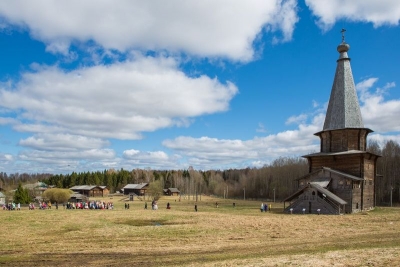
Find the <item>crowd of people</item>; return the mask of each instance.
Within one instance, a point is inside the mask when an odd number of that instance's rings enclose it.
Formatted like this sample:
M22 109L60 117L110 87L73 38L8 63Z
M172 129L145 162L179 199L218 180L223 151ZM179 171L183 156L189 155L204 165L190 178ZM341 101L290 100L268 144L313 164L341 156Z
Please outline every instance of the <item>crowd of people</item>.
M104 210L105 209L110 209L108 210L114 209L114 205L113 202L94 201L91 201L87 202L71 202L63 203L63 208L66 209L100 209ZM38 202L36 207L35 203L31 202L28 206L29 210L33 210L37 207L43 210L52 208L52 203L50 202ZM5 204L2 206L3 210L20 210L21 208L21 204L19 203L17 204L13 202L9 202L11 203ZM57 210L58 208L58 204L56 201L55 206Z
M64 208L69 209L99 209L103 210L107 209L110 210L114 209L114 205L113 202L95 201L91 201L87 202L67 202L67 204L63 204Z
M86 202L68 202L62 204L64 209L99 209L104 210L106 209L111 210L115 208L113 202L97 201L90 201ZM21 208L20 202L18 204L12 202L3 205L3 210L20 210ZM50 202L38 202L38 209L52 209L52 203ZM261 203L260 212L266 212L271 211L272 205L265 203ZM151 201L152 206L152 210L158 210L158 204L156 200ZM34 203L29 203L29 210L34 210L36 207ZM129 203L125 203L125 209L129 209L130 207ZM172 209L170 204L168 201L166 209ZM214 207L218 208L220 203L216 202ZM144 208L147 209L147 202L145 202ZM194 207L197 213L197 202ZM55 205L58 210L58 204L56 201ZM233 203L233 207L236 207L236 203Z
M20 203L17 204L13 202L11 202L7 204L3 204L3 210L20 210L21 208Z

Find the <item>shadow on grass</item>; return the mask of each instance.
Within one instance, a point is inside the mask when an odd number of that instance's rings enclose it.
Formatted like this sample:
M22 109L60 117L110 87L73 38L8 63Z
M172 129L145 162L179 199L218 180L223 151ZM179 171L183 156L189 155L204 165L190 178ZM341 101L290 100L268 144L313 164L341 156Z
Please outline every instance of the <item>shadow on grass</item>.
M19 256L0 256L0 266L55 266L59 267L68 266L150 266L185 266L194 262L210 262L224 260L232 257L231 253L218 250L214 252L193 252L195 251L185 252L179 251L166 253L158 252L157 253L150 251L142 253L109 253L105 252L101 253L89 253L85 252L81 253L66 253L62 254L52 253L40 253L31 255Z
M122 219L118 220L114 221L115 222L113 223L126 225L139 227L148 226L154 226L173 225L180 225L187 224L189 223L181 222L173 222L169 221L166 219Z

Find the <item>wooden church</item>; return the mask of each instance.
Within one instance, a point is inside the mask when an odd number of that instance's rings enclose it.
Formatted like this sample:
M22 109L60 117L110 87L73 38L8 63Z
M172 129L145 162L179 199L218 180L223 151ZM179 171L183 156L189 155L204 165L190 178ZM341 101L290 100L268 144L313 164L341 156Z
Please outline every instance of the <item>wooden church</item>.
M350 46L344 40L344 29L342 35L342 42L337 48L339 57L325 120L323 130L314 134L320 138L320 152L303 156L308 160L309 170L308 174L297 179L298 190L284 200L285 210L289 213L335 214L351 213L373 209L375 205L375 193L376 167L377 160L380 156L366 151L367 145L367 135L373 131L364 127L363 123L348 54Z

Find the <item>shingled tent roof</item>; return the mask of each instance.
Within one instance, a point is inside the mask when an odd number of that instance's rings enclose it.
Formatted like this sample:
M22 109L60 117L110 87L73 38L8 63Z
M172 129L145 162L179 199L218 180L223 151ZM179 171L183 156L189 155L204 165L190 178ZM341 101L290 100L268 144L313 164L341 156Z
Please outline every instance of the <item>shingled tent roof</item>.
M326 115L323 131L342 129L347 128L364 128L363 122L360 109L353 77L349 58L347 53L350 47L344 40L337 48L337 50L340 54L339 58L337 61L337 66Z

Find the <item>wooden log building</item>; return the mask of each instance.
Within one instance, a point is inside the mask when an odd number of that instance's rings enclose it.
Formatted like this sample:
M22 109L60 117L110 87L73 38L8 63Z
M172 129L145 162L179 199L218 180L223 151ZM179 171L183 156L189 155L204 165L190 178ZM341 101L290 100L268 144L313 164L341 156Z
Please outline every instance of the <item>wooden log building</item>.
M344 31L342 31L342 42L337 48L339 57L325 120L323 130L315 134L320 138L320 152L303 156L308 160L309 168L309 173L303 177L297 179L298 190L284 200L284 210L289 213L309 213L334 214L351 213L373 209L375 205L375 182L377 178L376 169L376 163L380 156L366 151L367 145L367 135L373 131L364 127L361 114L349 58L347 53L350 47L344 40ZM290 205L286 206L287 201Z
M148 189L149 185L148 183L141 183L139 184L128 184L124 187L122 188L123 190L123 194L125 195L134 194L138 196L145 196Z
M109 192L109 190L106 186L88 185L77 185L79 186L74 186L70 188L69 189L75 192L83 195L89 197L104 197L108 196Z

